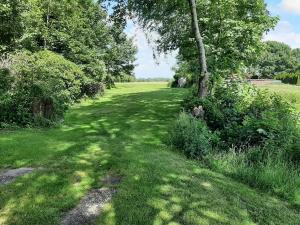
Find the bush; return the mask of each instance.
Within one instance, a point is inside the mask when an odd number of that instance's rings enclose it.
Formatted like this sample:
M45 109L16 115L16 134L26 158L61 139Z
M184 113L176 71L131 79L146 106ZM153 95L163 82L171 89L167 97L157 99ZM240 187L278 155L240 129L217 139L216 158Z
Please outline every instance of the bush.
M205 112L205 120L209 128L214 131L218 131L223 142L225 149L234 146L240 149L243 148L247 150L249 146L262 146L271 142L279 148L286 146L290 146L296 137L298 117L294 112L292 107L279 96L259 89L247 83L235 82L216 86L214 93L205 99L201 99L191 96L185 99L183 105L186 110L191 111L196 106L202 105Z
M175 73L174 78L170 86L174 88L177 87L178 87L178 82L180 78L185 78L187 83L186 83L185 87L191 87L193 83L195 83L194 77L195 79L195 74L193 70L194 68L194 64L192 68L191 66L192 65L187 62L179 62L179 64L175 67L173 69ZM196 70L197 72L197 69Z
M205 111L204 120L207 125L206 129L203 131L199 129L199 133L195 132L195 128L190 125L186 120L179 119L176 123L174 131L177 135L172 134L175 144L181 149L186 151L186 145L191 148L187 150L192 153L197 148L204 152L205 158L204 162L211 168L218 171L232 176L248 184L274 193L289 200L295 204L300 205L300 200L298 195L300 184L300 170L299 166L300 154L300 138L298 124L299 118L292 107L279 96L257 88L247 83L239 82L228 82L216 86L210 96L204 99L197 98L192 91L183 102L183 106L187 112L192 112L194 107L202 105ZM217 146L207 148L208 139L205 142L206 134L212 132L217 135L220 141ZM199 146L190 145L193 140L199 140ZM188 119L194 123L205 124L197 119ZM205 148L209 149L209 151L202 150Z
M210 131L204 122L196 119L189 115L185 113L181 113L178 118L174 125L171 129L170 134L170 144L178 149L183 151L186 156L197 159L200 159L207 155L212 149L214 144L217 143L217 136Z
M300 85L300 71L298 71L294 73L286 73L280 74L275 77L277 80L281 80L284 83L296 85Z
M100 94L104 93L105 90L105 86L102 82L98 82L91 79L86 79L83 84L81 88L82 95L85 95L89 97L94 97L98 94Z
M48 124L58 119L62 118L63 114L70 105L80 97L80 90L81 84L80 80L83 80L84 75L80 68L73 63L67 60L62 56L56 54L49 51L41 51L33 54L28 52L19 53L11 57L12 62L8 70L2 73L1 79L10 82L10 87L2 92L0 99L0 105L1 109L0 116L0 123L7 124L15 124L23 126L35 123L39 123Z

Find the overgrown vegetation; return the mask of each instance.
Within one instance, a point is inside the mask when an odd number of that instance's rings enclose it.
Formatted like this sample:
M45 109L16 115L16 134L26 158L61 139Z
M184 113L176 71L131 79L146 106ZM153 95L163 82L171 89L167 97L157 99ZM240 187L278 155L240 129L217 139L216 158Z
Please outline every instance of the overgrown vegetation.
M215 86L213 94L203 100L192 96L187 96L184 102L184 108L191 112L195 106L203 105L205 113L204 119L212 131L217 131L227 147L232 146L243 147L263 145L271 140L277 144L285 144L289 145L296 129L297 116L294 112L291 105L285 101L279 96L259 89L247 83L234 82L223 83Z
M213 147L217 145L219 140L217 135L210 131L204 122L195 118L184 113L181 113L174 126L170 131L170 140L172 145L179 149L183 150L184 154L191 158L198 159L202 159L210 153L213 149Z
M186 145L193 143L191 152L196 151L188 156L202 160L209 167L237 178L251 185L277 194L284 197L294 203L299 205L300 201L299 197L300 183L299 177L300 173L299 163L300 155L300 146L299 139L300 132L298 124L299 117L291 105L278 95L255 87L247 83L233 82L228 82L215 87L213 94L205 99L200 99L193 94L188 96L183 102L183 106L186 112L192 114L195 106L202 105L205 112L204 120L202 122L190 115L181 116L172 129L176 134L171 133L171 143L176 147L186 152ZM211 136L205 135L210 132L221 140L212 148L205 143L211 141ZM200 123L203 127L200 133L195 131L194 127L198 127ZM190 132L189 138L193 140L186 139L182 131L183 129L186 133ZM202 148L209 149L203 152ZM205 141L199 138L207 139Z
M90 0L84 1L77 0L69 1L50 0L44 1L36 0L16 1L0 1L1 19L0 26L1 30L0 45L1 63L0 61L1 79L6 81L5 90L1 91L1 113L0 120L1 126L14 125L48 125L62 118L65 111L73 102L84 96L92 97L104 91L105 87L113 87L115 82L128 82L134 80L133 73L136 49L132 39L128 38L123 31L125 27L113 18L102 5L102 1L94 1Z
M300 88L299 86L291 85L275 84L271 84L273 85L260 85L259 88L267 89L268 90L272 92L274 92L280 95L294 106L299 113L300 111Z

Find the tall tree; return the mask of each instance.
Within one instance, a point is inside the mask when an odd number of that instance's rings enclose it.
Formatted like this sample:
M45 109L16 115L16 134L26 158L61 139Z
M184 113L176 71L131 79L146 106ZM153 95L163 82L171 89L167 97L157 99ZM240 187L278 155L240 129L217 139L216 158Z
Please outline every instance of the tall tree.
M23 13L25 9L26 1L24 0L0 0L0 53L3 52L11 51L13 49L17 47L17 41L20 37L21 36L23 31L22 14Z
M10 50L15 50L17 46L21 49L26 49L34 52L46 49L53 51L62 55L69 60L79 65L91 79L99 81L105 81L108 76L110 81L116 75L120 81L119 75L124 73L133 77L133 73L136 49L131 39L127 37L124 31L124 26L119 26L119 22L109 19L107 13L99 2L92 0L10 0L0 0L1 8L1 12L0 17L3 17L4 22L1 26L1 36L0 45L4 45L7 50L10 45ZM20 4L26 2L26 5Z
M212 1L201 0L115 0L117 3L122 2L126 2L129 10L134 17L138 18L138 22L145 30L159 34L158 38L153 38L159 52L167 53L173 50L179 50L179 54L183 60L188 62L194 67L198 67L202 74L206 71L210 72L210 80L217 76L227 76L238 71L254 62L262 48L262 36L277 23L277 18L271 17L266 7L264 0L253 0L249 1L241 0L210 0ZM206 55L207 67L202 66L202 59L200 60L200 54ZM201 51L202 47L199 37L199 33L205 46L205 51ZM204 78L200 83L207 87L207 83ZM196 35L196 22L198 24L199 32ZM193 17L198 14L198 23ZM192 27L191 24L191 14L193 19Z
M199 97L203 98L207 96L208 90L208 83L209 79L208 74L206 57L205 48L203 41L203 39L201 35L199 25L197 11L195 0L188 0L190 5L191 10L192 22L194 30L195 37L199 53L197 54L199 54L198 59L199 57L199 64L201 67L201 74L198 79L198 93Z
M268 41L263 45L265 45L265 49L262 55L259 59L258 66L260 77L265 78L274 78L277 74L284 73L288 73L295 72L298 68L300 64L300 54L297 52L300 50L294 49L294 50L286 44L274 41Z

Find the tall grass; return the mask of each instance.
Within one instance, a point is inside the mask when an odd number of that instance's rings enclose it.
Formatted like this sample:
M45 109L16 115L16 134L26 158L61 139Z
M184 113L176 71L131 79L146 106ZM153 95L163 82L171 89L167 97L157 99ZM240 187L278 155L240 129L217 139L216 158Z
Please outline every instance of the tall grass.
M225 148L222 144L225 140L220 137L219 145L213 145L212 151L197 151L201 155L207 153L202 157L198 157L204 165L215 171L228 175L251 186L267 192L272 193L285 199L300 208L300 137L297 126L297 115L291 110L280 110L288 106L288 104L278 105L277 103L273 108L269 108L269 104L265 104L265 98L255 100L255 107L259 107L263 110L267 111L269 116L267 120L263 121L259 125L267 125L271 127L268 132L274 132L274 138L267 141L262 145L254 141L252 147L241 145L227 145ZM198 149L204 149L206 141L199 142L199 136L206 137L199 128L199 132L193 132L194 123L199 123L199 120L193 120L186 116L181 115L171 131L178 134L172 136L175 143L181 137L189 136L189 139L183 137L181 145L172 144L185 152L187 151L181 146L186 146L185 142L192 143L197 142ZM267 89L280 95L294 106L299 113L300 111L300 87L289 85L266 85L259 88ZM214 110L209 110L206 106L206 114L213 118L206 120L208 126L212 127L216 125L216 117L212 117ZM228 132L228 117L237 115L233 108L228 108L232 111L225 116L224 128L223 132ZM232 137L234 141L238 142L238 137L243 130L238 127L233 127L232 131L233 133ZM191 101L191 106L200 105L204 102L194 102L193 99L187 99L186 106ZM252 120L254 127L261 118L260 116ZM212 131L212 135L219 134L222 127ZM282 128L284 135L277 136L278 128ZM212 109L217 106L216 101L211 101L211 105ZM220 107L220 115L224 114L224 108ZM252 130L257 131L257 129L250 129L246 136L251 134ZM274 111L278 112L278 116L274 118ZM273 130L272 125L279 124ZM245 122L239 125L245 127ZM230 101L235 96L230 96ZM202 121L202 127L206 125ZM206 127L205 131L210 130ZM229 149L231 146L236 147ZM197 138L193 138L196 134ZM191 155L188 156L195 158Z
M300 168L296 166L292 163L287 161L282 157L273 155L269 155L261 162L257 162L255 163L251 162L251 153L239 153L235 150L232 150L226 153L212 153L206 158L206 162L212 170L224 173L249 185L258 188L267 192L273 193L287 200L295 205L300 206Z

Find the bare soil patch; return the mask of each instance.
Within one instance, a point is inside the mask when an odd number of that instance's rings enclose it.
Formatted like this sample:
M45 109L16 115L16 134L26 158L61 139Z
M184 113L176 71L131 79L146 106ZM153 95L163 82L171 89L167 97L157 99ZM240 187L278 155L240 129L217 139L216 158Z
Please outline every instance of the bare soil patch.
M120 183L122 178L120 175L115 175L116 174L112 175L107 175L101 180L103 184L107 186L116 185Z
M28 168L24 167L24 168L13 169L5 170L1 172L0 173L0 185L5 185L10 183L14 181L16 178L32 172L36 169L32 168Z
M66 214L61 223L61 225L88 225L92 224L100 213L105 203L109 202L112 198L113 194L116 193L116 190L107 188L103 188L99 189L95 189L90 191L80 202L76 207Z

